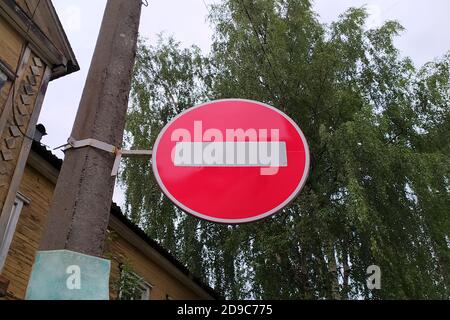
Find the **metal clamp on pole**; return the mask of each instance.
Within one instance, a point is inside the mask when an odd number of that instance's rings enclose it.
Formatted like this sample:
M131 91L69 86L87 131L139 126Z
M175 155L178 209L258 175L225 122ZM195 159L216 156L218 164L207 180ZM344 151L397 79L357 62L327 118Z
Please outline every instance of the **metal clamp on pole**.
M71 149L74 149L86 147L91 147L95 148L114 154L116 156L111 174L111 176L117 176L118 171L122 157L141 156L152 156L152 150L123 150L119 148L109 144L92 138L80 140L78 141L71 137L68 140L68 144L64 145L64 151ZM62 148L60 147L55 149Z
M117 149L115 146L106 143L92 138L77 141L72 137L68 139L68 144L63 147L65 147L64 151L69 150L67 149L74 149L86 147L90 146L107 152L115 154Z

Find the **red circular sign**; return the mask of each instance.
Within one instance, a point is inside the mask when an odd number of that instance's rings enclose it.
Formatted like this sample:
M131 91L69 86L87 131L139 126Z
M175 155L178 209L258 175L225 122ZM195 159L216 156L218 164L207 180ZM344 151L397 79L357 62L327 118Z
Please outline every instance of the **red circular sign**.
M174 118L160 133L153 149L153 170L159 185L167 197L183 210L197 217L213 222L233 224L255 221L270 216L283 208L298 194L305 183L308 175L310 158L307 142L302 132L293 120L277 109L259 102L239 99L228 99L209 102L189 109Z

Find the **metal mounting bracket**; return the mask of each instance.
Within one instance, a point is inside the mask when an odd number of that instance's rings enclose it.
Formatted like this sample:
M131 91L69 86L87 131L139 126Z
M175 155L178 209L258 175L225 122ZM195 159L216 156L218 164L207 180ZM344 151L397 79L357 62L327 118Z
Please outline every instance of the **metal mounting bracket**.
M152 150L123 150L119 148L109 144L92 138L80 140L76 140L72 137L68 139L68 143L56 149L62 148L66 151L70 149L74 149L86 147L91 147L99 149L105 151L109 153L115 154L116 157L114 163L111 174L111 176L117 176L118 171L122 157L141 156L152 156Z

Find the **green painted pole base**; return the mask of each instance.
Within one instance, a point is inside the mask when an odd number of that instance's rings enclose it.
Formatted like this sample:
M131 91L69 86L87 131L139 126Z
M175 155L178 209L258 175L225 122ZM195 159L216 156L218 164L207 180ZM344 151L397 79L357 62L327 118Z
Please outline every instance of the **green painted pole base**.
M96 257L86 255L66 250L59 250L55 251L38 251L36 256L28 286L25 300L109 300L109 287L110 261Z

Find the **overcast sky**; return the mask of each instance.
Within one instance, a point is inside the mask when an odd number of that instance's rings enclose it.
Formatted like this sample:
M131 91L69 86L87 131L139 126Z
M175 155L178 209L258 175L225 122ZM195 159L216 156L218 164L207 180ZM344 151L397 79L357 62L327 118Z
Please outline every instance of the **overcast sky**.
M320 22L328 23L336 19L338 15L351 6L358 7L366 5L371 16L368 23L370 27L376 27L386 20L398 20L407 30L395 41L403 56L411 56L416 66L420 66L429 61L441 56L450 49L450 0L315 0L315 9L319 15ZM64 144L69 137L93 52L105 5L107 0L52 0L55 6L81 67L81 71L57 80L50 84L45 100L39 122L45 125L49 134L42 141L52 148ZM141 20L140 33L152 43L156 41L157 35L163 32L168 35L172 35L185 46L197 45L206 53L210 48L212 31L207 19L207 5L218 1L214 0L148 0L149 6L143 8ZM123 198L118 191L113 198L121 204ZM62 153L58 151L57 156L62 157Z

